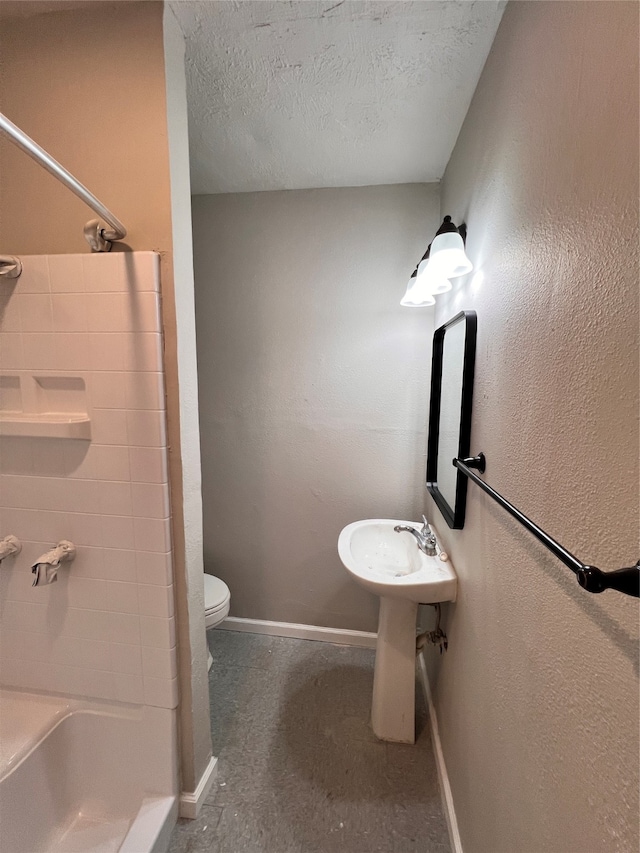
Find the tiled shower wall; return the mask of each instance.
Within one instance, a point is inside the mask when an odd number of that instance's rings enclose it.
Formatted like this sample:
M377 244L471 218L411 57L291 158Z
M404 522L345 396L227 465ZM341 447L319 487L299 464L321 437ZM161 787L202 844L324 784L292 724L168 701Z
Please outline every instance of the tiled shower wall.
M177 689L164 392L159 294L159 257L151 252L88 255L22 256L23 272L18 280L0 279L0 538L13 533L23 542L23 553L0 562L0 681L1 685L173 708L177 706ZM9 436L26 412L46 432L53 412L90 417L91 439ZM61 539L69 539L77 545L76 561L61 566L56 584L32 588L31 563Z

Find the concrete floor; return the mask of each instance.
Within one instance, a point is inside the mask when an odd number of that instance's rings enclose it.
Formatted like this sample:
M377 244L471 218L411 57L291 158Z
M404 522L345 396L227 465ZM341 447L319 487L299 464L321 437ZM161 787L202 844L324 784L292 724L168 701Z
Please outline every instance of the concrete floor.
M213 753L219 757L217 778L197 821L180 820L171 838L170 853L435 853L449 853L450 848L423 699L417 690L418 739L415 746L388 744L376 740L369 723L373 676L374 650L219 630L208 633L214 662L210 676Z

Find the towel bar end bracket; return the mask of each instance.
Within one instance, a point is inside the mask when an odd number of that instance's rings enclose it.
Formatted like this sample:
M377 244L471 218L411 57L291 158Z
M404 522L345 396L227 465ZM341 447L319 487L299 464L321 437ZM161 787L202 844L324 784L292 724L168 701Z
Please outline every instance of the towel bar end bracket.
M454 459L452 462L455 467L457 462L460 461L469 468L478 470L481 473L485 473L486 469L486 457L481 451L476 457L467 457L461 460Z
M608 589L613 589L634 597L640 597L640 560L633 566L609 572L604 572L596 567L586 566L577 573L577 579L581 587L592 593L600 593Z

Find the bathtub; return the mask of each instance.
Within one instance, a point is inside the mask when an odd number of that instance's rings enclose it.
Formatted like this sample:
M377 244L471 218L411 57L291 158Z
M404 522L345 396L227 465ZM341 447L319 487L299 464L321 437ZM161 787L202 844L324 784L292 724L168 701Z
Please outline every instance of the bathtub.
M0 853L161 853L166 850L177 813L175 758L175 727L172 711L144 706L129 706L2 690L0 696Z

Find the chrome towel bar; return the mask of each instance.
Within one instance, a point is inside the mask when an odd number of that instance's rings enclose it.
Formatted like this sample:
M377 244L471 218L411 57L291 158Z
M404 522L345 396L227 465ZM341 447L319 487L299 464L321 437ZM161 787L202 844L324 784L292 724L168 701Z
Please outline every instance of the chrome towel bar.
M633 566L603 573L599 568L585 564L578 559L476 474L473 469L484 473L486 466L485 454L481 453L474 457L452 459L453 465L486 493L528 530L575 574L580 585L588 592L599 593L607 589L613 589L630 596L640 597L640 560Z

